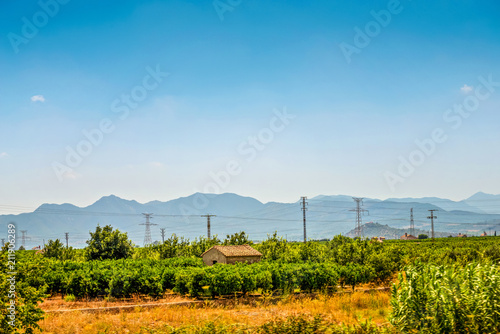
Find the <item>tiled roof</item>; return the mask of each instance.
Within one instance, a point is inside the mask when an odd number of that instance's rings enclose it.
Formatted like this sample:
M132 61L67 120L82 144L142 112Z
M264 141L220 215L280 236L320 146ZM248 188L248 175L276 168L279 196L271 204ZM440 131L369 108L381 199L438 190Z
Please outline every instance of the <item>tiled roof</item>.
M402 236L399 238L402 240L413 240L418 239L418 238L410 234L406 234Z
M223 255L227 257L250 256L262 256L262 254L258 251L248 245L243 245L223 246L217 245L212 247L201 255L202 256L206 253L212 249L215 249L222 253Z

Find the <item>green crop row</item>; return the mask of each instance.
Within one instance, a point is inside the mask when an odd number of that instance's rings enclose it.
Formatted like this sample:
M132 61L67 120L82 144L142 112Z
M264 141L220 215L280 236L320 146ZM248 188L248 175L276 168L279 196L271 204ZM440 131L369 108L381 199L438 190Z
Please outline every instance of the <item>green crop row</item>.
M136 293L155 297L160 296L167 290L172 290L180 294L217 296L258 291L264 292L277 291L281 293L289 293L298 289L302 291L317 291L329 288L334 289L339 284L353 287L359 284L372 281L376 277L374 268L354 264L340 265L328 263L296 263L262 262L250 265L246 264L204 266L199 259L188 258L157 260L115 260L78 262L74 261L58 261L50 260L42 261L35 271L31 272L35 278L26 278L32 286L45 287L47 293L54 295L59 294L65 295L70 294L78 298L91 298L101 296L126 297Z
M419 264L408 268L399 275L399 282L393 286L391 302L393 310L391 321L395 327L406 333L412 332L435 333L498 333L500 329L500 266L493 264L470 264L463 267L459 266L439 266Z

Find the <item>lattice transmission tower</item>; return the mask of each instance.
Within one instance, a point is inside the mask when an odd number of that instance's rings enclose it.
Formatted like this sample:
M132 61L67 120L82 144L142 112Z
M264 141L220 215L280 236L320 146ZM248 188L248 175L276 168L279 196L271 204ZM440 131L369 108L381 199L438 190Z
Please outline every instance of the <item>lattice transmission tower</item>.
M151 233L151 226L158 225L150 222L150 218L152 217L153 213L143 213L143 214L146 218L146 222L138 225L145 225L145 229L144 246L147 246L152 244Z
M368 212L369 211L361 208L363 204L363 198L352 197L353 199L356 203L356 208L354 209L348 210L356 212L355 234L355 237L362 237L362 221L361 217L364 212Z

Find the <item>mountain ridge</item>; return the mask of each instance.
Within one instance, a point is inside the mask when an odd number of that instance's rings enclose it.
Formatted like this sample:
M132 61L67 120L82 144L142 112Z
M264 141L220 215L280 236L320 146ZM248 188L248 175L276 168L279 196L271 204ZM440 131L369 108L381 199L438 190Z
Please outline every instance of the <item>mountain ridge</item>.
M127 233L134 243L142 245L144 238L144 226L138 225L144 222L143 213L153 213L152 223L159 224L151 227L153 240L160 240L159 229L166 228L167 236L173 233L192 239L201 235L206 235L206 219L201 215L212 214L216 215L212 220L212 233L223 237L228 234L245 230L253 240L262 240L275 231L291 240L302 240L303 227L301 206L299 202L289 203L270 202L264 203L254 198L231 193L217 194L194 193L188 196L166 201L150 201L142 204L134 200L123 199L115 195L107 195L85 207L79 207L69 203L57 204L42 204L33 212L14 215L0 215L0 225L5 225L12 221L16 222L18 226L17 230L28 230L27 247L38 245L49 239L63 238L66 231L70 234L70 244L79 247L85 246L89 231L93 231L98 223L102 226L109 224ZM408 199L401 201L382 200L365 198L363 209L367 209L367 215L362 217L363 223L372 221L376 223L387 224L395 228L409 228L409 211L413 208L416 228L429 229L428 210L438 209L435 230L446 233L456 233L479 234L486 230L500 229L500 214L489 214L460 210L448 211L434 204L413 202ZM353 228L356 214L353 210L356 206L349 195L335 195L331 196L319 195L308 200L307 223L308 236L315 239L330 238L337 234L346 234Z

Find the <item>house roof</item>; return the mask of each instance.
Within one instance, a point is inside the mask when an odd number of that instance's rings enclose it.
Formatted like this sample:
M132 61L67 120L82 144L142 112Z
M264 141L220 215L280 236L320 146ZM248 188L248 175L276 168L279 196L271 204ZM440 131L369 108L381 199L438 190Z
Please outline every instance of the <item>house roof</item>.
M248 245L243 245L223 246L217 245L212 247L206 251L202 254L200 255L202 256L208 252L213 249L215 249L222 253L223 255L227 257L250 256L262 256L262 254L258 251Z

